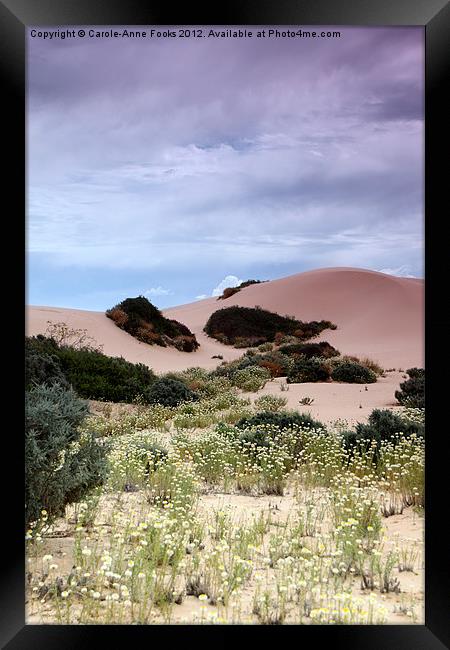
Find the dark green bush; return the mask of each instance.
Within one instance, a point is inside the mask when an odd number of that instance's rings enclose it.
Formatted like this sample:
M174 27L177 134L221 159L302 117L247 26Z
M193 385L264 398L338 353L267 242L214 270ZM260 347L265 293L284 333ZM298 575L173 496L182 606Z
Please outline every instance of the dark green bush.
M324 428L321 422L313 420L309 414L305 413L300 414L293 412L273 412L265 411L249 418L243 418L236 424L236 428L243 430L239 437L240 442L248 449L252 449L256 450L262 447L267 447L276 442L278 437L289 431L293 431L297 428L303 429ZM303 448L303 444L301 436L293 436L287 438L288 445L290 454L295 458L298 457ZM260 460L260 457L256 456L255 461Z
M222 300L228 298L237 293L244 288L254 284L259 284L268 281L252 280L246 280L236 287L229 287L225 288L222 295L218 297L218 300Z
M378 449L383 441L388 441L394 444L398 441L398 434L405 437L409 437L413 434L423 438L425 434L424 425L419 423L407 422L397 414L388 409L374 409L369 417L368 424L358 423L354 431L345 432L343 439L344 446L348 449L353 449L358 443L366 443L369 445L372 441L376 441Z
M139 296L135 298L128 298L106 311L106 316L111 319L119 327L141 341L150 344L156 344L164 347L168 345L173 346L182 351L190 352L196 350L199 346L195 336L187 326L173 319L167 319L145 296Z
M69 388L69 383L65 376L58 358L55 354L52 354L50 347L46 352L44 347L38 346L34 346L27 337L25 340L25 367L26 389L30 390L33 386L45 383L49 385L56 383L64 387Z
M155 380L155 375L145 364L133 364L122 358L115 358L107 356L97 351L86 349L76 349L68 347L58 347L53 340L41 336L30 338L26 341L26 359L33 359L35 355L48 355L57 360L64 375L77 394L82 398L116 402L131 402L145 392Z
M208 335L226 344L234 344L240 340L256 341L260 344L268 341L273 342L278 334L292 334L302 340L306 340L315 336L325 329L335 327L330 321L313 321L308 324L288 316L284 316L259 308L251 308L234 306L218 310L212 314L205 325L204 330Z
M86 403L77 398L73 390L55 384L34 386L26 395L25 450L26 524L38 520L42 509L46 509L49 521L64 514L65 505L81 500L92 488L102 484L105 477L106 465L104 450L92 434L80 434L78 428L84 419L88 411Z
M409 379L400 384L400 390L395 391L395 397L401 405L416 408L425 408L425 369L411 368L406 371Z
M294 361L293 365L287 376L287 383L323 382L326 381L330 378L330 368L322 360L314 357L312 358L308 358L300 357Z
M193 401L197 399L196 393L191 390L181 381L166 377L156 380L148 390L145 395L145 400L149 403L158 403L167 406L177 406L181 403L187 401Z
M331 378L335 381L349 383L357 383L362 384L373 383L377 381L377 375L372 370L352 361L344 361L335 365L331 373Z
M248 429L253 427L266 426L275 426L280 429L307 428L318 428L323 429L324 425L319 421L314 420L309 413L287 412L279 412L265 411L250 417L239 420L235 426L240 429Z
M284 345L278 350L284 355L292 356L295 355L302 355L307 358L316 357L320 357L329 358L339 356L341 353L327 342L320 342L318 343L303 343Z

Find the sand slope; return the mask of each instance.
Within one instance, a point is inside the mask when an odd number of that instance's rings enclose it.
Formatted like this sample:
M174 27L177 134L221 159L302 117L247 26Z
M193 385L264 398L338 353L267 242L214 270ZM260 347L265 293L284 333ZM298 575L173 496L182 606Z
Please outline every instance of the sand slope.
M246 288L225 301L212 298L165 310L165 314L186 324L197 335L201 348L193 353L183 353L176 350L142 344L118 328L103 313L51 307L28 307L26 328L29 335L44 333L48 321L64 321L69 327L86 329L102 345L105 353L114 356L121 356L133 362L143 362L158 372L181 369L191 366L214 367L220 362L210 357L219 353L227 360L239 357L243 351L225 346L207 337L202 330L210 314L218 309L234 305L253 307L257 305L283 315L290 314L302 320L332 320L339 328L335 331L325 331L318 340L327 340L343 353L372 357L386 368L404 368L424 365L424 285L423 280L400 278L368 270L346 268L332 268L306 272Z

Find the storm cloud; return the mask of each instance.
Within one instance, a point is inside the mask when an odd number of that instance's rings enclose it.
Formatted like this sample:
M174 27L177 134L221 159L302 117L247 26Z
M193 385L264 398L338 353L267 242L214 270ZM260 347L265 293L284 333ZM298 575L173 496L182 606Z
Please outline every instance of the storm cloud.
M128 40L85 39L44 41L28 37L28 250L31 259L38 260L41 272L68 272L74 269L143 273L142 288L166 286L173 303L208 293L228 274L247 279L250 273L273 277L317 267L350 266L379 269L408 268L412 275L422 275L423 221L423 30L419 28L340 28L341 39L156 39ZM188 272L192 288L191 295L173 279ZM92 289L88 282L78 290L78 297ZM35 299L46 300L42 285ZM34 285L30 274L31 300Z

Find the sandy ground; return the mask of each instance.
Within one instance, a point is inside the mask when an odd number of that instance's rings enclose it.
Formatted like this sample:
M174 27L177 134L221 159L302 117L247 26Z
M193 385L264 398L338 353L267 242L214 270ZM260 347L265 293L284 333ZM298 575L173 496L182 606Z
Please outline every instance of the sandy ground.
M256 394L247 394L253 400L265 394L287 398L287 408L303 412L310 412L313 417L325 422L332 422L338 419L346 419L349 425L366 421L373 409L389 408L395 411L401 409L395 399L395 392L406 376L404 373L393 371L378 379L376 383L366 385L338 383L337 382L321 383L286 384L283 378L276 379L267 383L265 387ZM298 402L305 397L309 397L314 400L311 405L302 405ZM285 390L281 390L282 386Z
M290 314L302 320L330 320L338 326L337 330L323 332L321 339L326 340L339 349L342 354L369 356L386 368L405 368L424 365L424 289L422 280L400 278L372 271L343 268L333 268L307 272L248 287L224 301L211 298L164 310L164 315L184 322L196 335L201 347L196 352L187 353L142 343L118 328L101 312L86 311L53 307L31 306L27 308L26 327L28 335L44 333L49 321L66 323L69 327L87 329L89 335L102 345L105 353L112 356L122 356L129 361L145 363L159 373L195 366L214 368L220 362L210 357L220 354L226 361L240 357L243 351L221 344L205 335L202 330L208 318L215 310L234 305L253 307L257 305L283 315Z
M413 508L405 508L404 513L383 519L384 554L394 547L410 550L414 549L417 553L413 571L401 571L394 569L393 574L400 582L401 593L377 594L378 602L387 608L387 624L424 624L424 518L416 513ZM220 509L228 512L234 521L243 523L253 517L270 511L272 522L270 533L276 532L278 527L284 524L300 503L289 491L285 496L252 496L220 493L201 495L197 513L202 517ZM59 575L69 574L74 562L74 522L61 519L55 527L54 536L46 538L39 552L40 558L45 553L50 553L59 566ZM148 508L143 493L122 494L118 495L105 495L91 535L92 540L98 539L97 529L107 526L111 511L140 511L143 516ZM204 613L219 613L216 607L209 605L205 606L195 596L185 596L182 603L174 606L170 623L192 623ZM50 602L38 605L29 592L27 599L27 624L55 623L55 615ZM253 576L243 589L239 598L239 622L258 623L252 612L252 603L255 581ZM351 587L352 595L367 598L369 593L361 590L360 578L355 577ZM39 572L40 560L29 558L28 571ZM401 609L405 606L414 610L414 621ZM151 624L164 622L157 614ZM294 619L286 623L296 623ZM322 494L317 494L319 501Z

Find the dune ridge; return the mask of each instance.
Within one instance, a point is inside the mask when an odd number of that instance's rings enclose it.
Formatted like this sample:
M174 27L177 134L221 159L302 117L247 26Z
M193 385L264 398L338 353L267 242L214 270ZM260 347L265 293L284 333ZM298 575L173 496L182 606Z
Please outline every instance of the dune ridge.
M54 322L63 321L70 327L86 329L89 335L102 345L105 353L112 356L122 356L129 361L145 363L156 372L178 370L193 366L213 368L221 361L210 357L221 354L226 361L242 356L243 351L222 344L206 336L202 330L211 313L219 309L235 305L250 307L258 306L283 315L291 315L301 320L330 320L337 324L337 331L325 330L317 340L326 340L345 354L371 357L386 368L424 367L424 280L397 277L370 270L342 267L303 272L283 278L249 286L225 300L218 301L215 297L163 310L164 315L186 324L196 335L201 347L195 352L187 353L142 343L117 327L101 312L43 306L28 306L26 312L26 331L29 336L44 333L49 320Z

